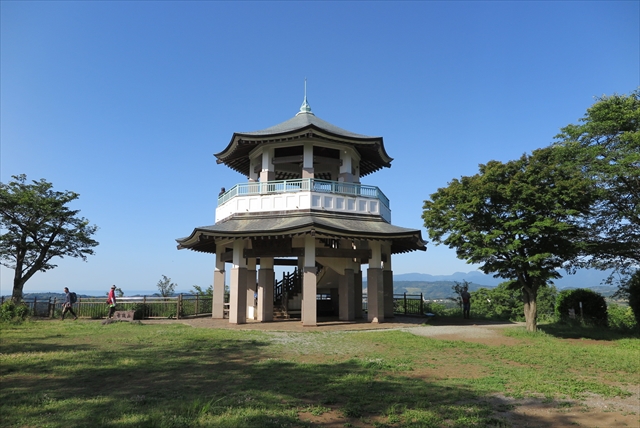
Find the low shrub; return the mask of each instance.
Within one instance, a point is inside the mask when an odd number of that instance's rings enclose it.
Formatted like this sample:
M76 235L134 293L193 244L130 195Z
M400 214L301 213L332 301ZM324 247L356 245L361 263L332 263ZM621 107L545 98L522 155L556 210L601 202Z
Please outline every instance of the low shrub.
M635 319L633 311L630 306L623 306L615 304L610 304L607 309L608 317L608 326L613 329L633 331L638 329L638 324Z
M30 311L27 305L23 303L16 304L11 300L6 300L0 307L0 322L20 322L25 320L29 315Z
M575 319L589 325L608 326L607 306L604 297L600 294L589 289L580 289L570 289L561 291L558 295L556 305L556 315L561 322L571 323L572 320L569 314L571 309L575 312Z

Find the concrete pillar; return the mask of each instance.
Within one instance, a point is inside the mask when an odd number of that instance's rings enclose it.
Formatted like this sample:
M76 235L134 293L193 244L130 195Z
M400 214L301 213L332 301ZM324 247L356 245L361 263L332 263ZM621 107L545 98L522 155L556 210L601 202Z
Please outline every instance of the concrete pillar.
M331 305L331 309L334 314L337 313L339 314L340 309L339 304L340 300L339 291L337 288L332 288L328 291L330 291Z
M390 243L381 247L386 257L386 260L383 264L383 274L382 281L383 279L384 309L384 313L385 319L394 318L393 285L393 273L391 269L391 248Z
M344 275L341 275L339 279L339 319L345 321L353 321L355 318L355 303L354 299L355 295L354 284L354 273L353 269L345 269Z
M355 319L362 319L363 315L362 304L363 290L362 277L362 273L359 264L357 270L354 274L354 305L355 303L354 311L354 315Z
M303 151L303 155L302 178L314 178L313 155L313 147L312 143L304 143Z
M345 182L353 182L352 165L352 154L350 151L342 150L340 152L340 158L342 162L339 168L339 176L338 181Z
M367 280L368 312L368 321L374 323L379 323L384 322L384 304L383 281L381 262L381 246L379 241L370 241L369 244L372 251L372 256L369 262L369 268L367 271Z
M212 305L212 318L220 319L224 319L224 303L225 281L225 263L222 259L222 253L224 252L224 248L218 248L216 255L216 266L214 271Z
M244 240L235 240L233 247L233 266L230 277L230 297L229 322L233 324L242 324L246 323L247 298L247 273L246 262L243 256Z
M247 318L253 320L257 319L256 303L255 303L257 292L257 281L256 258L251 258L247 260Z
M273 321L273 304L274 296L275 274L273 267L274 263L272 258L262 257L260 260L260 268L258 274L258 312L257 310L258 321L263 322L268 322Z
M305 250L303 274L302 319L303 326L317 326L317 275L315 263L315 238L308 234L305 238Z
M260 182L264 182L271 181L275 180L275 172L274 167L272 161L274 155L273 148L265 147L262 154L262 162L260 176ZM266 193L267 189L265 188L261 190Z
M392 271L384 270L382 271L383 291L383 299L384 315L385 319L393 318L394 316L393 284L393 275Z

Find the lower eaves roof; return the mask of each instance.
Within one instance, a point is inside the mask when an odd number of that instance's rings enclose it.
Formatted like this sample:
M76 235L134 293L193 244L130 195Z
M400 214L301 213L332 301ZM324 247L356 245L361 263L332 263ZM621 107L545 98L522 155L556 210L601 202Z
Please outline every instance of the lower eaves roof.
M177 239L179 249L188 249L211 253L215 253L215 241L222 239L240 239L266 237L287 237L311 234L318 237L331 238L374 240L380 240L391 241L391 253L401 253L419 250L426 251L426 242L422 239L420 230L404 228L392 225L375 216L329 214L321 211L306 210L293 212L289 211L274 215L246 214L236 215L214 225L195 228L189 237Z

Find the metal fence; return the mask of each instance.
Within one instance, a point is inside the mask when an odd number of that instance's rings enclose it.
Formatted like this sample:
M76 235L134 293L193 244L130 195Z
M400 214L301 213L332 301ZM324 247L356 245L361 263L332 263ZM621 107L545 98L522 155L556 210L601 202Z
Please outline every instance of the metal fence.
M406 293L401 294L393 294L394 314L403 315L425 316L425 306L422 292L418 295L410 295ZM367 312L368 306L368 301L366 292L363 296L362 303L363 311Z
M136 310L136 319L167 318L183 318L212 315L212 297L208 295L181 294L177 296L166 297L150 296L123 297L117 298L117 310ZM79 298L77 303L72 306L78 317L97 319L105 318L108 314L109 308L104 297ZM425 316L425 302L422 293L418 295L404 294L393 294L394 314ZM45 299L29 298L22 300L29 308L31 314L40 317L57 317L61 315L64 299L53 298ZM362 299L362 305L363 311L367 312L367 296L365 292ZM0 304L4 302L4 296L0 300ZM225 306L228 312L228 302Z
M135 310L137 319L162 318L185 318L212 314L212 297L207 295L181 294L177 296L166 297L150 296L123 297L117 298L116 310ZM108 315L109 308L104 297L98 298L93 297L87 298L79 297L77 303L72 306L78 317L97 319L104 318ZM61 315L64 299L53 298L45 299L29 298L22 301L29 307L31 315L41 317L56 317ZM4 296L0 302L4 303Z

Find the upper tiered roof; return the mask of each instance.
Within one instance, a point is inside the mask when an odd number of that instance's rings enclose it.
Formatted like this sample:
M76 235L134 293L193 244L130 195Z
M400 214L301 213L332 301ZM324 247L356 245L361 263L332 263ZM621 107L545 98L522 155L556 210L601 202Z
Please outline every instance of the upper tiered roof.
M275 144L289 141L293 145L300 144L303 140L321 143L323 142L347 145L357 151L360 157L360 176L365 176L385 167L390 167L393 159L386 153L382 137L373 137L347 131L321 119L312 112L305 95L304 100L299 112L291 119L271 127L259 131L234 133L230 142L224 150L216 154L217 163L222 163L244 175L249 176L250 164L249 153L257 147L264 144Z

